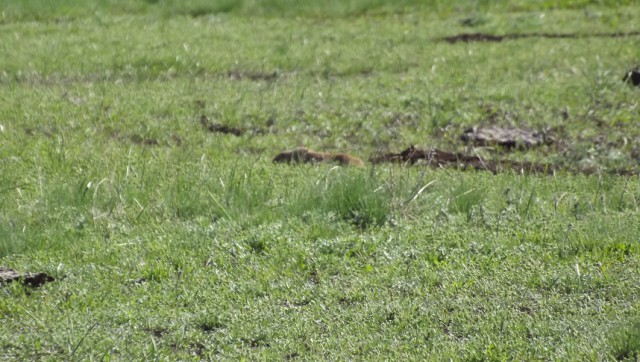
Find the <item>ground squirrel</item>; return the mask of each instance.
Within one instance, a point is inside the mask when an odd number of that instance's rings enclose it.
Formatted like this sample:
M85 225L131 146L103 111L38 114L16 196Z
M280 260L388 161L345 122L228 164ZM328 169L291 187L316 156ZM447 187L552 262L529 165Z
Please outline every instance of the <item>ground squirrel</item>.
M334 154L330 153L317 152L303 147L299 147L292 150L285 151L277 155L273 160L273 162L280 163L308 163L315 162L334 161L345 166L363 166L364 162L358 158L349 154L339 153Z

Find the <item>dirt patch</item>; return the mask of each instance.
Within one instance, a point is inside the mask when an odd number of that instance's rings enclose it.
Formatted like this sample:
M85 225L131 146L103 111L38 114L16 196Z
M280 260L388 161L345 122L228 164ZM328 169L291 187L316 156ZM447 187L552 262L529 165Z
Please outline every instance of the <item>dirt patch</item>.
M206 116L202 115L200 118L200 122L205 129L210 132L213 133L231 134L236 136L240 136L244 134L245 130L235 127L210 122Z
M53 138L57 133L58 135L58 129L55 127L37 126L39 127L25 127L24 130L25 134L29 136L43 136L47 138Z
M637 67L627 72L623 78L623 81L637 87L638 86L640 86L640 68Z
M7 283L15 282L19 282L25 285L33 287L38 287L48 282L54 281L55 278L47 274L42 272L34 273L29 272L23 273L18 272L12 269L4 267L0 267L0 285Z
M501 36L482 33L462 33L454 36L444 37L438 40L449 42L447 43L468 42L500 42L505 39L505 36Z
M433 148L425 150L412 146L399 153L391 153L376 155L370 158L370 162L375 164L386 163L400 163L412 165L418 163L424 164L430 167L469 169L489 171L494 174L511 171L518 173L554 175L555 172L563 170L570 173L589 175L601 172L599 168L594 167L584 168L569 167L561 164L554 164L525 161L517 161L506 159L484 159L478 156L470 156L459 153L449 152ZM632 176L638 174L638 170L632 169L609 169L606 173L624 176Z
M178 147L182 146L183 142L182 138L176 134L171 134L169 139L159 139L152 137L144 136L137 134L131 134L133 135L123 136L122 139L127 140L137 145L153 147L157 146L172 147Z
M137 134L132 134L134 135L129 136L130 141L134 143L134 144L148 146L157 146L161 143L155 138L147 138Z
M263 81L273 81L279 77L279 73L275 71L271 72L251 72L233 71L229 71L227 74L228 78L232 80L240 80Z
M360 159L352 155L341 153L327 153L314 151L303 147L299 147L294 149L282 152L274 157L273 162L276 163L309 163L330 162L332 161L344 166L355 166L360 167L364 165L364 162Z
M500 147L507 150L516 149L526 149L544 145L552 144L555 140L545 132L531 130L518 128L503 128L495 126L484 127L476 126L476 127L465 129L459 138L466 144L477 146L489 146Z
M247 128L236 127L210 121L206 115L200 115L200 123L208 132L213 133L230 134L238 137L246 134L253 135L257 135L274 134L278 133L277 129L274 127L275 121L271 116L265 122L265 127L255 126ZM261 123L261 120L256 117L247 116L244 120L248 123L255 124Z
M149 147L178 147L182 146L183 142L182 138L176 134L170 134L168 139L160 139L135 133L124 133L117 129L108 128L103 131L108 134L111 139L120 142L131 143L135 145Z
M426 150L420 149L412 146L399 153L391 153L375 156L370 159L372 163L376 164L388 162L395 163L404 163L412 165L419 162L425 163L429 166L440 167L453 167L463 169L485 170L495 174L507 171L512 170L518 173L530 173L553 174L558 168L548 164L530 162L526 161L498 160L493 160L483 159L478 156L469 156L458 153L447 152L433 148Z
M623 33L619 32L611 33L593 33L589 34L571 33L511 33L503 35L496 35L484 33L463 33L438 39L452 44L460 42L500 42L504 40L511 40L529 38L569 39L596 38L620 38L636 36L640 35L640 31Z

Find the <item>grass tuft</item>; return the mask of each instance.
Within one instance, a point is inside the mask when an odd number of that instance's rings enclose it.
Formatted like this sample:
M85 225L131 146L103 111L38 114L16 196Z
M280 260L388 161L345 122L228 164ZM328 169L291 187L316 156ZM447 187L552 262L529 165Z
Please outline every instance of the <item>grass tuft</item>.
M614 331L610 338L609 342L611 347L611 352L614 358L619 361L637 361L640 357L640 321L636 321L627 327Z
M462 180L458 185L451 189L448 208L449 212L465 214L470 221L473 208L481 204L485 200L486 191L478 188L479 187L472 187L468 185Z
M335 213L338 217L364 229L370 227L382 225L391 218L391 208L392 196L384 183L383 183L376 177L374 172L367 174L363 172L340 175L327 181L326 188L321 199L321 207L328 212Z

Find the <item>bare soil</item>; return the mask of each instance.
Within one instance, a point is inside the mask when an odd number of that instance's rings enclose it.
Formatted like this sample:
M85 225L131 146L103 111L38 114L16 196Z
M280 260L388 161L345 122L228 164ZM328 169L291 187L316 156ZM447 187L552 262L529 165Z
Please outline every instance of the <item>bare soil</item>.
M25 285L33 287L38 287L48 282L54 281L55 278L47 274L42 272L34 273L29 272L21 273L9 268L0 266L0 285L7 283L16 282L20 282Z
M591 175L601 171L596 168L576 168L561 164L542 163L526 161L518 161L500 158L490 159L484 159L476 155L467 155L460 153L448 152L434 148L428 149L420 149L413 146L410 147L398 153L389 153L372 156L369 161L375 164L386 163L401 163L412 165L417 163L424 164L430 167L450 168L482 170L488 171L494 174L511 171L518 173L552 175L559 171L565 171L569 173ZM629 169L611 169L607 173L627 176L638 175L637 170Z
M547 144L548 145L553 143L554 139L545 132L519 128L505 128L494 126L485 127L477 126L463 131L459 138L466 144L476 146L496 146L506 150L515 149L527 149Z
M611 33L594 33L590 34L570 33L510 33L502 35L496 35L484 33L463 33L451 36L440 38L439 40L450 43L467 42L500 42L504 40L511 40L529 38L569 39L596 38L619 38L636 36L640 36L640 31L623 33L619 32Z
M243 129L226 125L214 123L210 122L208 118L204 114L200 118L200 122L205 129L210 132L213 133L231 134L237 136L241 136L246 132Z

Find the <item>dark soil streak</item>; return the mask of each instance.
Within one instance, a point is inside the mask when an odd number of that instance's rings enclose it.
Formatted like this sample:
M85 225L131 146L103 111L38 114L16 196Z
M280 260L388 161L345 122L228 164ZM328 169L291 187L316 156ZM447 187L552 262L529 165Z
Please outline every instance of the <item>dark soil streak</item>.
M158 146L160 145L159 141L155 138L147 138L137 134L132 134L129 138L133 143L137 145L150 146Z
M569 39L600 38L620 38L636 36L640 36L640 31L635 31L624 33L620 32L612 33L595 33L589 34L567 33L520 33L522 34L511 33L503 35L497 35L482 33L466 33L440 38L438 40L447 42L451 44L461 42L500 42L504 40L511 40L527 38Z
M390 153L374 156L370 158L370 162L375 164L386 163L402 163L412 165L418 162L424 162L427 166L440 167L453 167L463 169L485 170L495 174L506 172L510 170L519 173L553 175L557 171L563 170L570 173L590 175L600 172L596 168L574 169L558 164L551 164L526 161L517 161L505 159L483 159L478 156L469 156L459 153L447 152L433 148L427 150L419 149L414 146L412 146L399 153ZM608 170L608 173L625 176L629 176L638 174L637 170L623 169Z
M25 285L33 287L38 287L48 282L54 281L55 278L47 274L42 272L36 273L20 273L12 269L4 267L0 267L0 285L11 282L18 281Z
M239 128L229 126L225 125L211 123L206 116L202 115L200 118L200 122L204 128L208 131L212 133L232 134L236 136L240 136L244 134L245 131Z
M407 149L397 154L391 153L373 157L369 160L375 164L387 162L396 163L407 163L412 165L423 160L430 166L441 167L458 167L464 169L486 170L495 174L509 170L512 170L519 173L531 173L552 174L558 169L552 165L523 161L501 160L484 160L477 156L468 156L458 153L453 153L440 150L434 148L427 150L418 149L412 146Z
M240 80L247 79L253 81L273 81L279 77L279 73L275 71L267 73L259 72L249 72L233 71L229 71L227 74L228 78L232 80Z

